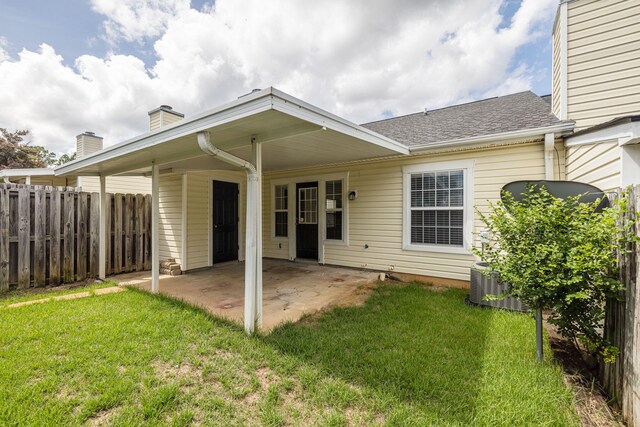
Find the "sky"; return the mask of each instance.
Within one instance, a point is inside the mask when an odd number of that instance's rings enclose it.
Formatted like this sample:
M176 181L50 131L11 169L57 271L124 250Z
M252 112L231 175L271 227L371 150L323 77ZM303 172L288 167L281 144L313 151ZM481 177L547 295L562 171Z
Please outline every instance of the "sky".
M187 117L230 101L257 88L274 87L352 121L360 123L526 90L543 95L551 92L551 29L558 0L215 0L0 0L0 128L30 130L33 143L62 154L75 151L75 135L90 130L104 137L105 147L148 131L148 111L166 103Z

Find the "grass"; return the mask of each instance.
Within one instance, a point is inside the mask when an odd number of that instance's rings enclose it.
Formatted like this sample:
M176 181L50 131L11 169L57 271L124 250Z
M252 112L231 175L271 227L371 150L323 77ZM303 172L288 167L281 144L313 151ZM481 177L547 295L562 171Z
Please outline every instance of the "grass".
M491 426L510 425L563 426L578 425L571 392L564 386L560 369L549 360L542 365L536 364L533 321L526 316L465 306L463 290L436 291L417 285L397 287L383 285L362 307L342 308L278 328L269 335L250 338L237 326L170 298L135 291L0 310L0 425L189 425L194 423L208 425L396 425Z
M89 291L92 292L99 289L117 286L119 285L115 282L105 281L107 282L95 283L86 286L76 287L63 286L50 288L32 288L24 290L14 290L0 295L0 308L5 307L11 304L28 301L44 299L53 297Z

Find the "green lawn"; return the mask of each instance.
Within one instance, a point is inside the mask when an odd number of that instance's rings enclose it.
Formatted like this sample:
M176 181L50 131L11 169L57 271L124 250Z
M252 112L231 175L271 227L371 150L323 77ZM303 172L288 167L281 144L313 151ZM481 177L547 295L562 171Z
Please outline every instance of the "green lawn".
M0 425L193 425L416 425L504 426L522 425L551 426L578 425L571 392L564 386L560 369L549 361L542 366L535 363L534 324L527 316L464 306L465 292L457 290L437 291L415 285L396 287L380 286L363 307L340 309L279 328L268 336L249 338L239 328L177 301L136 291L65 301L55 301L17 308L0 308Z

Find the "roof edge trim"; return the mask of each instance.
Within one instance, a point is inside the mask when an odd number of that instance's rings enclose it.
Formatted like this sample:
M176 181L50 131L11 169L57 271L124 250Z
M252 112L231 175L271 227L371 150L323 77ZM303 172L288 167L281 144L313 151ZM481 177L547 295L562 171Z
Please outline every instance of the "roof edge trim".
M409 148L411 153L424 151L436 148L473 145L480 143L493 142L509 142L515 139L537 137L541 137L548 133L558 133L562 135L569 133L573 130L575 123L572 121L565 121L553 125L542 127L519 130L494 134L476 136L443 141L421 145L416 145Z

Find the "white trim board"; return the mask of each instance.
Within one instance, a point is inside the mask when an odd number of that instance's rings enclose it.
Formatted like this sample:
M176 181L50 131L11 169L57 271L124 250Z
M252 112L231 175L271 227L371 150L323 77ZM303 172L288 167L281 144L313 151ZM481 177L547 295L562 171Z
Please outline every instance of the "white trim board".
M590 132L586 132L575 136L569 136L565 138L565 146L568 147L601 143L606 142L617 142L619 146L640 143L640 121L621 123Z

